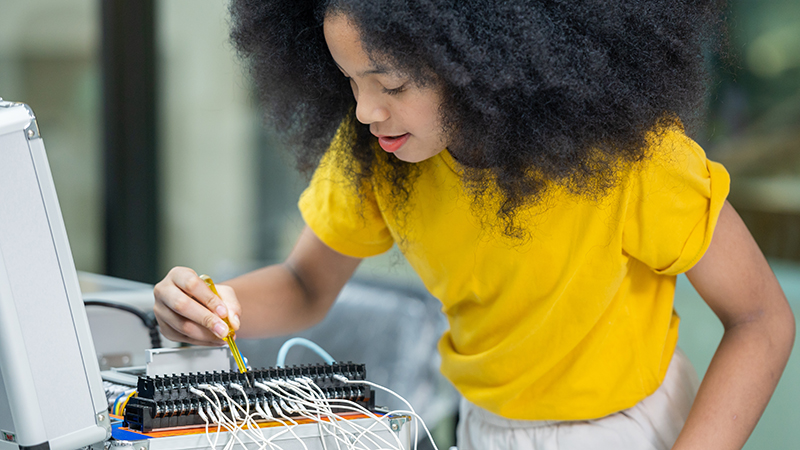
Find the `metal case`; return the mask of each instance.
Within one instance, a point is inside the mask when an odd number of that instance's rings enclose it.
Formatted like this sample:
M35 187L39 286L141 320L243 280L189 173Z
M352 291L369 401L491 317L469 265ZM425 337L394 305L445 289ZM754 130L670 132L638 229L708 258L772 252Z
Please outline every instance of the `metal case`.
M66 450L102 442L110 436L111 430L99 368L79 287L78 280L44 147L33 113L27 105L0 100L0 385L0 450L8 448Z

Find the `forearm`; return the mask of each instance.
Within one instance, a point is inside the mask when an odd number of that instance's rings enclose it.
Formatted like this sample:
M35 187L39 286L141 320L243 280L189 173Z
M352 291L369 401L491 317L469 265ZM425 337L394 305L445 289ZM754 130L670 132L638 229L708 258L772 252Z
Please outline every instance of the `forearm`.
M687 421L673 449L741 449L750 435L766 406L778 382L788 359L794 339L794 320L791 312L787 306L784 311L779 311L731 326L726 330L715 355L711 362L701 385Z
M225 283L233 289L241 305L241 326L237 333L239 337L254 338L289 334L312 326L324 318L341 290L362 260L335 252L317 238L311 229L306 226L285 263L266 267L233 279Z
M322 242L307 226L284 264L266 267L217 285L218 297L193 270L185 267L175 267L154 288L154 312L164 335L171 340L199 345L218 345L229 332L229 325L237 329L239 337L263 337L286 334L304 329L318 322L326 315L342 288L360 263L361 259L337 253ZM225 317L230 323L226 326Z
M328 311L328 302L312 296L289 267L285 264L276 264L249 273L223 283L233 288L242 307L241 325L236 335L241 338L256 338L290 334L310 327L319 322Z

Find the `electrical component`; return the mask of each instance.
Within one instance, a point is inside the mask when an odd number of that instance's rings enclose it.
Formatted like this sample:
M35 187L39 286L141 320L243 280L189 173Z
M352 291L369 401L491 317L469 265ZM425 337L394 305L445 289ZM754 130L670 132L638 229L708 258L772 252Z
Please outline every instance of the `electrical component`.
M226 395L242 409L250 405L259 405L269 417L297 416L299 409L286 401L286 397L271 389L282 389L281 385L294 383L297 389L312 389L308 383L313 383L313 389L318 390L331 405L333 413L345 409L337 408L336 401L341 400L352 402L370 411L374 411L374 393L367 384L352 383L366 379L365 364L346 363L306 365L254 370L245 373L231 372L208 372L155 377L139 377L136 396L130 398L125 408L123 425L133 430L144 432L171 427L203 425L208 423L201 413L205 408L206 417L212 405L208 398L197 394L204 389L211 387ZM228 403L221 408L221 414L233 422L237 421L237 407Z

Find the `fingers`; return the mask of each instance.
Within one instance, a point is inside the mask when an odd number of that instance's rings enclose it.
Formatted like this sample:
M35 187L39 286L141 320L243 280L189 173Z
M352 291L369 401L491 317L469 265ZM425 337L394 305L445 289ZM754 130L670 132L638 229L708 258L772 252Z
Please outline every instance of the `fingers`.
M176 331L188 337L203 340L207 340L207 334L197 332L199 327L221 339L228 335L228 327L218 316L174 285L167 284L163 286L156 286L155 296L157 300L153 307L157 317L168 324Z
M224 318L228 316L227 308L220 298L215 295L204 281L200 279L196 272L187 268L177 267L172 269L168 275L172 279L173 283L187 295L195 299L209 310L215 312L219 317Z
M161 333L167 338L173 341L205 346L214 345L221 345L225 342L219 338L208 330L197 324L180 317L162 304L156 303L154 309Z
M219 284L216 287L218 292L228 311L228 318L234 330L238 330L240 326L241 307L235 294L234 290L230 286Z
M154 312L165 337L173 340L204 345L220 345L222 339L228 335L229 329L220 317L228 317L234 330L239 329L241 309L232 288L222 285L218 286L218 290L223 298L217 297L197 275L193 270L182 267L176 267L160 282L154 288L155 301Z

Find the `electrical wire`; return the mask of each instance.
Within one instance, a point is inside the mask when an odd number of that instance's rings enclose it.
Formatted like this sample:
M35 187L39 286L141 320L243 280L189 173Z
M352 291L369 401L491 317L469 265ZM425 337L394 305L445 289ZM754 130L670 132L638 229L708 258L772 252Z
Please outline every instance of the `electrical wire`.
M301 345L313 351L324 360L327 364L334 364L335 360L323 349L315 343L307 339L299 337L288 339L281 347L278 353L276 367L283 367L285 363L285 359L288 352L294 345Z
M114 413L119 416L123 415L126 406L129 401L132 397L136 395L137 391L133 390L125 394L125 400L120 403L115 402ZM119 401L119 396L118 399Z
M331 434L336 440L337 448L339 448L339 441L343 442L347 445L352 447L349 441L343 440L336 435L336 428L342 428L335 421L336 416L324 403L325 399L322 397L323 402L305 402L302 398L290 395L290 397L299 399L300 403L321 408L316 411L317 417L312 416L304 412L299 408L295 408L300 415L311 419L317 422L322 430L323 421L321 420L321 416L326 416L329 421L328 425L333 426L335 431ZM278 392L261 383L257 383L255 386L260 388L276 395L283 396ZM289 380L275 380L268 382L271 384L287 383ZM327 446L321 431L321 440L323 448L327 448ZM280 390L285 393L280 387L276 386ZM343 435L346 435L343 429Z
M134 307L125 304L107 301L95 300L84 301L84 306L100 306L124 311L135 315L142 321L144 325L149 331L151 343L151 348L161 348L162 345L157 322L154 316Z
M368 427L362 427L335 414L330 408L330 402L323 397L321 389L309 379L300 378L296 381L284 380L272 380L268 382L270 386L260 383L254 385L266 390L281 401L273 399L271 404L272 408L283 420L275 418L256 402L252 410L249 399L245 400L245 408L238 404L221 385L198 385L198 388L191 387L189 391L203 398L208 404L206 418L210 418L209 423L214 422L218 425L218 431L222 427L232 435L222 450L229 450L237 443L244 446L244 442L237 436L241 432L262 449L269 445L273 450L276 446L272 441L276 436L265 440L263 433L252 418L256 415L283 424L286 428L300 443L304 449L308 448L303 440L294 431L294 425L299 424L288 414L297 414L315 421L321 426L324 418L328 419L321 436L325 448L325 430L334 440L339 450L343 443L348 449L358 450L367 448L359 445L362 440L369 443L371 448L381 448L398 449L402 448L399 438L392 433L397 441L397 447L371 431L379 424L389 430L384 420L352 401L354 408L342 408L355 410L369 415L377 422ZM227 401L231 417L225 415L220 396ZM218 434L214 442L207 436L211 448L216 449ZM245 394L243 390L233 384L229 387ZM337 422L346 423L352 430L347 430ZM258 434L252 433L249 427L258 428Z
M112 413L116 415L118 415L117 413L117 409L118 403L120 399L128 394L130 392L124 391L118 395L113 403L112 409Z
M334 374L333 378L348 384L364 384L387 392L399 399L408 406L410 414L420 419L414 422L415 428L415 441L414 448L417 449L418 435L418 427L417 423L421 422L435 450L438 450L424 422L416 412L411 404L404 398L390 389L372 382L364 380L350 380L343 376L344 375Z
M314 384L312 380L301 376L299 380L304 379L314 385L319 390L321 400L326 404L325 406L333 417L338 417L340 421L344 419L333 413L329 405L330 402L344 403L354 407L344 408L364 414L376 421L376 424L379 423L389 432L395 437L398 447L402 447L402 444L396 436L391 431L390 427L381 420L381 418L357 403L348 400L340 399L328 399L324 398L324 394L319 387ZM375 438L381 441L387 446L391 447L393 446L379 435L375 435ZM287 383L289 380L274 380L269 383L274 384ZM344 422L354 428L363 428L356 424L351 422ZM368 440L376 447L380 447L375 441L367 437ZM259 383L255 385L264 389L263 384ZM273 390L269 391L280 396L280 393ZM362 437L365 433L361 433Z
M438 450L427 427L409 402L392 390L372 382L364 380L351 380L342 375L337 374L332 377L341 383L367 385L389 393L398 398L407 406L409 410L398 410L379 416L358 403L344 399L328 399L325 392L311 378L303 376L254 382L253 386L270 394L262 400L252 402L243 386L229 382L227 388L219 384L200 384L195 387L189 387L189 391L200 398L198 413L205 423L205 433L210 449L216 450L222 429L229 433L229 438L221 450L232 450L237 443L245 449L254 447L245 445L244 438L256 445L259 450L281 450L281 446L272 441L289 432L300 444L304 450L310 450L305 442L293 429L299 424L292 416L308 419L317 423L322 450L328 450L327 440L331 439L337 450L358 450L377 449L402 450L403 445L398 434L391 429L387 420L393 413L412 417L415 438L413 449L417 449L419 421L423 427L434 449ZM303 338L292 338L282 346L278 356L278 365L283 366L287 352L294 345L302 345L313 350L329 363L334 363L333 358L319 346ZM283 429L267 438L257 422L257 418L282 424ZM349 411L360 413L374 422L366 426L345 418L340 413ZM395 442L390 442L375 431L376 426L391 435ZM217 426L214 441L210 436L212 423ZM242 406L232 395L244 397ZM120 395L114 403L123 408Z

